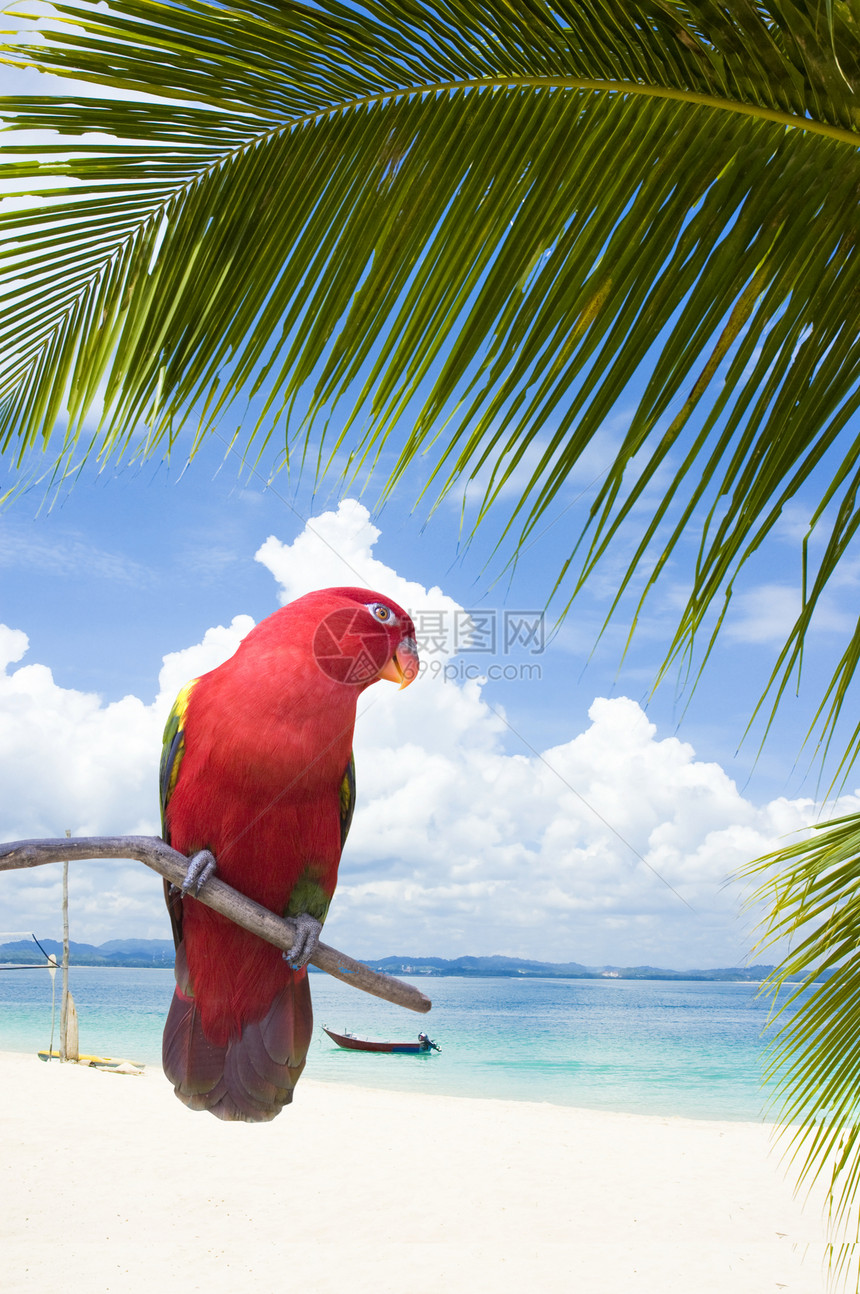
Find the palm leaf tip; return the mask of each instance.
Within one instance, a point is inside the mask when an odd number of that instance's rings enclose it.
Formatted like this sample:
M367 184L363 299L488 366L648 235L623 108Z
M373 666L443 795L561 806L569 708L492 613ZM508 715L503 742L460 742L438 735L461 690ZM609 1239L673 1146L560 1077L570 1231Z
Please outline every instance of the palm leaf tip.
M770 1110L778 1116L785 1153L797 1173L799 1187L822 1192L834 1239L831 1248L832 1270L844 1280L857 1275L858 1189L860 1182L860 1055L856 1046L860 1018L860 812L817 825L807 837L751 864L745 874L763 881L750 901L765 904L768 911L757 952L789 940L789 949L768 980L767 988L774 996L775 1008L770 1023L771 1039L766 1055L766 1075L775 1082Z

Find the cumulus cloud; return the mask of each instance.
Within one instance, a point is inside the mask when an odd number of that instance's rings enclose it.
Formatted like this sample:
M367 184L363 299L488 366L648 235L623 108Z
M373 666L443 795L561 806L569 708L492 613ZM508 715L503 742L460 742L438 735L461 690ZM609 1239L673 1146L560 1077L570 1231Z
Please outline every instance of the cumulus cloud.
M649 963L684 967L738 963L749 948L736 888L723 884L732 871L816 817L813 801L780 799L760 806L745 798L720 766L699 760L689 743L660 735L637 703L624 697L593 700L587 729L539 755L524 744L519 751L485 679L425 672L408 691L375 684L360 699L356 739L358 807L327 929L327 940L357 955L501 953L591 963ZM229 626L210 628L202 642L166 656L153 697L103 703L97 695L59 688L45 664L26 664L27 638L20 627L0 627L0 772L6 792L0 812L1 838L43 835L156 832L156 777L162 722L180 685L229 656L254 622L238 614ZM313 520L290 544L270 536L255 555L273 574L284 602L320 586L360 583L400 602L416 615L440 615L446 624L462 609L438 587L428 590L384 565L373 553L380 533L361 504L349 501ZM115 936L167 937L158 884L140 866L93 863L73 868L73 937L97 942ZM51 933L57 929L59 904L56 868L3 876L3 927ZM858 798L845 795L833 812L857 810Z
M355 500L346 499L334 510L311 520L293 543L287 544L271 535L255 554L255 559L270 571L280 586L280 602L285 604L315 589L336 586L357 586L384 593L418 618L434 612L443 612L442 630L446 637L453 635L454 616L463 609L437 586L428 590L415 581L410 581L374 557L373 550L381 532L371 521L367 509ZM449 655L453 650L453 644L447 641L442 648Z
M165 656L155 697L148 702L131 695L106 705L98 695L60 687L45 664L23 664L15 670L9 668L25 658L29 645L26 633L0 624L0 780L4 789L0 809L0 839L62 836L67 828L73 835L158 834L157 772L163 726L176 693L187 680L227 659L254 623L248 616L237 616L229 627L210 629L200 644ZM75 864L70 881L71 904L75 913L75 939L98 942L115 936L167 937L157 881L139 865L99 862ZM53 866L4 874L0 886L0 928L30 928L53 936L57 930L60 908L58 867Z

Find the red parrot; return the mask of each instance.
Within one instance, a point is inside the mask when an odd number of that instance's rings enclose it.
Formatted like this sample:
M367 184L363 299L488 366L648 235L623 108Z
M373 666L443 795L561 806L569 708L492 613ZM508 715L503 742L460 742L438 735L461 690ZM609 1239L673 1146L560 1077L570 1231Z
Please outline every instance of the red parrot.
M162 1064L179 1098L192 1109L205 1109L223 1119L253 1122L271 1120L289 1101L304 1064L312 1033L312 1009L306 969L335 889L340 856L353 814L355 789L352 741L358 696L380 677L406 686L419 672L414 626L406 611L382 595L359 588L337 588L311 593L275 612L250 632L229 660L183 687L166 724L160 782L164 840L192 859L182 891L165 885L176 946L176 987L164 1031ZM222 880L272 911L298 920L299 940L286 955L192 898L216 868Z

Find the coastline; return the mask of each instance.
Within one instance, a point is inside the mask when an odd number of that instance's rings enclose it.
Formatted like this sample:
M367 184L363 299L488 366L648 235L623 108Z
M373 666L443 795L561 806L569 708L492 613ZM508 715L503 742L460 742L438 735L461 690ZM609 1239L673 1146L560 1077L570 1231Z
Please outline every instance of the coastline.
M551 1103L570 1107L726 1121L758 1121L766 1110L770 1089L761 1084L761 1030L768 1014L753 985L691 984L665 986L607 981L579 985L558 981L442 979L435 984L431 1016L413 1016L321 974L312 986L316 1027L304 1079L445 1095ZM160 1064L164 1021L175 983L172 971L78 967L70 979L79 1014L81 1050ZM49 1044L51 1005L49 977L36 971L0 976L0 1050L35 1051ZM409 1039L426 1027L443 1049L431 1059L397 1058L342 1052L321 1031L324 1023L371 1037Z
M181 1106L157 1066L138 1077L40 1061L31 1054L0 1052L0 1143L5 1148L4 1290L16 1294L62 1282L66 1288L148 1293L155 1287L230 1294L253 1285L267 1291L300 1284L310 1294L462 1291L467 1294L536 1288L554 1294L578 1285L589 1294L757 1294L782 1287L791 1294L824 1294L824 1234L820 1205L796 1202L767 1125L613 1113L540 1103L406 1093L301 1079L293 1106L268 1125L225 1124Z

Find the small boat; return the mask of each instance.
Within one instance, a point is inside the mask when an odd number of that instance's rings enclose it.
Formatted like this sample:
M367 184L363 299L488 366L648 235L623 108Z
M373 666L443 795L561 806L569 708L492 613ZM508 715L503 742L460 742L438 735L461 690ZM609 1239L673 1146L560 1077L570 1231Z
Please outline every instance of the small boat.
M346 1049L359 1051L410 1054L428 1053L432 1050L441 1051L441 1048L424 1033L419 1034L417 1042L399 1042L377 1041L360 1038L348 1032L342 1034L334 1032L326 1026L322 1026L326 1034L339 1046Z
M116 1070L123 1072L138 1072L146 1068L144 1064L121 1059L84 1054L80 1054L73 1059L69 1058L70 1062L101 1069ZM62 1059L60 1051L44 1049L37 1052L39 1059L45 1062L56 1059Z

